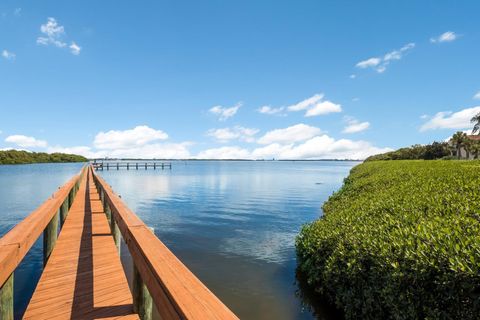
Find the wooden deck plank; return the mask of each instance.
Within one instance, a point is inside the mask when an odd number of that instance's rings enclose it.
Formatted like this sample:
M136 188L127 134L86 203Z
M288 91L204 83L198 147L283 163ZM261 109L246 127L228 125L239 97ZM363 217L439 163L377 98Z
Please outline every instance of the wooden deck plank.
M114 241L111 235L110 228L89 169L88 175L82 182L56 244L25 313L24 319L140 319L133 311L133 301Z

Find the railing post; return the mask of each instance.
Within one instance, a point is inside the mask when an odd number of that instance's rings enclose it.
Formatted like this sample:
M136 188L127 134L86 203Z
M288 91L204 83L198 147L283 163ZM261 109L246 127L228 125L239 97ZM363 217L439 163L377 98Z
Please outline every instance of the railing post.
M68 213L69 201L68 197L67 197L62 204L60 208L60 221L62 227L64 223Z
M51 220L47 226L44 231L43 238L43 254L44 266L45 266L52 251L55 245L57 238L58 234L57 229L58 231L58 211Z
M112 231L112 235L114 239L114 241L120 255L121 250L120 245L121 247L121 233L117 223L116 222L112 215L112 223L111 227Z
M133 265L133 286L132 290L133 292L134 312L138 313L140 319L145 320L152 320L152 298L146 286L142 280L139 272L134 263Z
M74 199L73 193L73 189L71 190L70 191L68 195L68 198L69 208L72 206L73 202L73 197Z
M14 311L13 309L14 305L13 300L13 294L14 276L13 272L0 289L0 320L13 320Z
M108 223L109 221L110 226L112 226L112 215L110 207L107 201L104 206L104 210L107 217Z

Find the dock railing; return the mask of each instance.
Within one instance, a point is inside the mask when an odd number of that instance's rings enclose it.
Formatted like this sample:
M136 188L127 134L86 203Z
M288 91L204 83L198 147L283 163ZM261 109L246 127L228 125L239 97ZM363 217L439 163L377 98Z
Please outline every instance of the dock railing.
M233 312L228 309L153 233L135 213L131 211L121 199L102 178L91 169L102 202L106 213L111 222L112 232L118 244L120 233L125 242L132 257L134 269L133 290L134 309L142 318L150 312L152 299L162 319L238 319Z
M41 234L43 233L43 260L45 265L55 245L58 236L59 222L61 227L67 216L69 209L78 190L80 183L87 169L86 165L79 173L57 190L54 194L23 220L6 233L0 240L0 319L13 319L13 300L14 272Z

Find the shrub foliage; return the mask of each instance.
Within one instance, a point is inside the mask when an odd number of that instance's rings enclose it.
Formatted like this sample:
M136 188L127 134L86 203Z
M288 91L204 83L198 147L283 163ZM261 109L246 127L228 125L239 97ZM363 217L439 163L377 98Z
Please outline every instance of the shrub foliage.
M424 145L414 145L410 147L403 148L393 151L389 152L368 157L365 161L390 160L420 160L418 159L429 160L440 159L451 155L452 151L448 144L444 142L433 142L432 144Z
M7 151L0 151L0 164L17 164L40 163L49 163L72 162L84 162L88 161L85 157L71 154L55 153L50 154L46 153L39 153L23 151L13 150L9 150Z
M344 186L323 205L324 217L303 227L296 241L299 269L307 278L309 283L343 310L347 319L478 319L480 309L480 161L377 161L364 163L352 169L350 176L345 179Z

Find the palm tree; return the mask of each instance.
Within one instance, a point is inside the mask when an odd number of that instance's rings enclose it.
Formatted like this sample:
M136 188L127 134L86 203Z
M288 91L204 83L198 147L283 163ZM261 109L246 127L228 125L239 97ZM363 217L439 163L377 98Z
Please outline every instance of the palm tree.
M480 141L472 141L470 149L474 156L474 159L478 159L479 158L480 148Z
M458 131L452 136L451 141L456 150L457 154L457 156L460 160L461 156L461 148L466 146L465 145L469 142L466 142L469 140L467 136L464 132Z
M480 136L480 113L478 113L478 114L471 118L471 123L474 123L474 126L472 130L472 134L478 133Z

